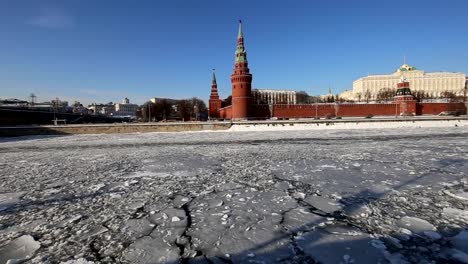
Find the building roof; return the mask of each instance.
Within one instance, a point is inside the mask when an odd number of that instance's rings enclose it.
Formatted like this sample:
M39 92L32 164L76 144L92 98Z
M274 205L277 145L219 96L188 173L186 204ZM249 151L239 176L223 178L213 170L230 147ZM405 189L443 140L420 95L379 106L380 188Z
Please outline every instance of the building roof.
M405 63L406 64L401 65L399 69L398 68L397 72L406 71L410 71L417 70L417 68L409 65Z
M265 92L277 92L275 93L282 92L292 92L296 93L298 91L294 90L286 90L280 89L282 90L278 89L265 89L262 88L258 89L252 89L252 91Z

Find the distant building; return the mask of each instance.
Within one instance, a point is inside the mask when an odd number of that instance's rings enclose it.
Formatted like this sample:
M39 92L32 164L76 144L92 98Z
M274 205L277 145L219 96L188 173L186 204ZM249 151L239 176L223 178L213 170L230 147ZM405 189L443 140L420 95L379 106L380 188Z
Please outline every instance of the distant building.
M102 107L99 113L104 115L109 116L114 115L116 111L115 110L115 106L113 105L106 105Z
M23 100L20 100L15 98L12 98L8 99L0 99L0 105L11 106L24 106L28 105L28 102Z
M380 90L386 88L394 88L402 77L412 84L412 92L423 92L428 96L426 97L435 98L440 97L443 92L450 92L458 96L462 96L466 87L467 77L465 73L449 72L427 72L418 69L405 63L392 74L370 75L358 79L353 82L353 88L352 92L346 91L339 96L346 100L375 99Z
M76 101L73 104L72 108L72 112L75 113L79 113L86 114L88 113L88 109L83 106L80 102Z
M122 101L122 103L118 103L114 105L115 109L115 115L120 116L136 116L136 113L138 109L138 105L134 104L131 104L129 99L128 98L124 98Z
M296 104L297 102L297 92L292 90L284 90L262 89L252 89L252 93L253 99L254 104Z
M339 97L344 100L351 100L348 98L354 98L353 95L353 91L351 90L346 90L340 94Z
M100 114L101 112L103 107L107 105L102 104L98 104L94 103L89 105L88 106L88 110L92 111L95 114Z
M95 114L109 115L113 115L115 111L115 108L113 104L112 103L104 104L98 104L94 103L90 105L88 105L88 110L92 111Z
M50 105L55 108L60 109L64 109L68 107L69 106L68 101L63 101L57 98L53 100L51 100Z

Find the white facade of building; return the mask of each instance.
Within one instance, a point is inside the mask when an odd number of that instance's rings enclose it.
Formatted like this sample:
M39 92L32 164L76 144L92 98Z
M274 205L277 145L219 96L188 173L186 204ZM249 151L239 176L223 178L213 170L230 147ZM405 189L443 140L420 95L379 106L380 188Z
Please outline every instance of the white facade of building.
M403 76L410 84L412 92L421 91L425 93L430 97L435 98L440 96L442 92L451 92L458 96L462 96L467 84L467 75L463 73L449 72L434 72L428 73L422 70L419 70L407 64L403 64L397 71L392 74L384 75L371 75L357 79L353 83L353 88L352 92L348 91L343 92L340 97L346 100L355 100L364 99L366 95L370 97L370 99L375 99L380 89L387 88L391 88L396 90L397 83Z
M92 103L94 104L88 105L88 109L92 111L97 114L97 113L101 113L102 110L105 105L101 104L96 104Z
M283 90L261 89L252 89L252 94L254 102L254 104L297 104L297 93L296 91L288 90Z
M131 104L129 99L128 98L124 98L126 99L123 99L122 103L118 103L114 105L115 109L115 115L122 116L135 116L138 108L138 105L134 104Z

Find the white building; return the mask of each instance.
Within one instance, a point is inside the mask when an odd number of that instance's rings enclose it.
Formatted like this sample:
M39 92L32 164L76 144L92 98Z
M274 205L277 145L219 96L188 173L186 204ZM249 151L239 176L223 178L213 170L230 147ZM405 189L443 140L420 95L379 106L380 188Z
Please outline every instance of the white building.
M128 98L124 98L122 102L123 103L118 103L114 105L115 109L115 115L120 116L135 116L138 108L138 105L134 104L131 104L129 99Z
M403 64L397 71L391 74L375 75L370 75L358 79L353 82L353 88L352 92L348 91L343 92L340 97L346 100L364 100L367 96L370 100L375 99L380 89L387 88L396 89L397 84L401 77L404 77L411 85L411 90L416 93L417 91L426 93L429 97L434 98L440 97L442 92L451 92L458 96L463 96L467 83L467 75L463 73L451 72L427 72L418 69L407 64Z
M103 105L93 103L93 104L88 105L88 110L89 110L96 114L97 114L98 112L99 114L102 109Z
M339 97L345 100L353 100L355 99L350 99L354 97L353 92L353 90L346 90L340 94Z
M297 104L297 93L296 91L288 90L283 90L261 89L252 89L252 95L254 103L255 104Z

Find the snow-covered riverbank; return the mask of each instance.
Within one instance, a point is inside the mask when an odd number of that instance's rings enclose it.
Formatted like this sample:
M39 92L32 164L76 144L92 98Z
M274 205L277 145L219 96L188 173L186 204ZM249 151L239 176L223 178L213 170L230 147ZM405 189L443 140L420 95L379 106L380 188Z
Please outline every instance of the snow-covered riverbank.
M355 122L351 122L344 120L348 122L343 122L332 120L329 122L305 123L296 123L290 122L280 123L234 124L228 131L279 131L286 130L290 131L295 130L332 130L336 129L340 130L347 129L345 130L354 129L385 129L418 128L457 127L461 126L466 128L468 125L468 120L421 120L410 118L406 120L400 120L391 121L375 120L370 120L373 122L363 122L362 120L358 120Z

